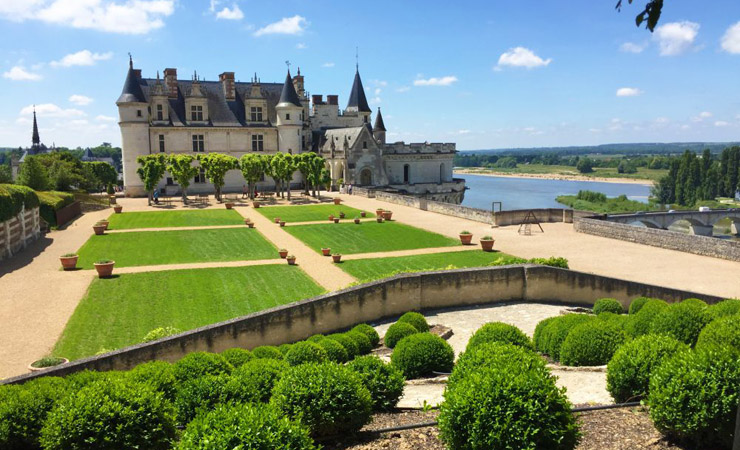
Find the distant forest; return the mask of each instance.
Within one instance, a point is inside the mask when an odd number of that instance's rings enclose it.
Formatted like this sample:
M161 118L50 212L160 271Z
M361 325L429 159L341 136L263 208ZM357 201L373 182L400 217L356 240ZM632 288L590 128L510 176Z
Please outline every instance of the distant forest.
M561 155L588 155L592 154L615 155L646 155L669 154L682 154L686 149L698 153L708 148L711 153L720 153L724 148L740 145L740 142L729 142L725 143L711 142L685 142L683 143L649 143L607 144L595 146L549 147L525 148L468 150L462 151L458 155L509 155L530 154L535 155L551 153Z
M121 166L122 151L120 147L113 147L108 143L104 143L96 147L89 147L95 157L111 157L117 167ZM12 155L15 155L18 159L22 156L25 150L24 148L6 148L0 148L0 165L9 165ZM87 148L83 148L79 147L72 149L65 147L56 147L56 151L66 151L71 153L76 159L81 159Z

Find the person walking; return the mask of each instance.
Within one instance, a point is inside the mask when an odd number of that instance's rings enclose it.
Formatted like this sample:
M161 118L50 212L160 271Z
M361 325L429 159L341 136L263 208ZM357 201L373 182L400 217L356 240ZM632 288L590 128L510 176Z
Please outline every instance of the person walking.
M242 199L248 198L248 193L247 186L245 185L243 185L242 194Z

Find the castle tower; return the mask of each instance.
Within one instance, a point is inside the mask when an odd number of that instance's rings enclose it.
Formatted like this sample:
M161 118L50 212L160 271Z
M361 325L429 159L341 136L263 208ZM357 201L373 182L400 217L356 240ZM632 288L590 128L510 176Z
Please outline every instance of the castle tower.
M362 123L369 125L370 121L371 110L368 104L360 76L358 67L357 68L347 106L345 110L346 113L355 114L362 117Z
M301 152L303 139L302 132L302 127L303 123L301 118L303 107L294 86L289 70L288 70L279 102L276 106L278 137L278 149L280 152L297 154Z
M381 112L378 106L378 111L372 131L375 139L381 144L386 144L386 129L383 120Z
M123 161L123 181L127 196L140 196L145 195L144 185L136 173L138 166L136 160L138 156L150 153L148 103L141 88L137 72L133 67L132 59L130 58L128 71L121 94L116 102L119 112L119 121L122 137Z

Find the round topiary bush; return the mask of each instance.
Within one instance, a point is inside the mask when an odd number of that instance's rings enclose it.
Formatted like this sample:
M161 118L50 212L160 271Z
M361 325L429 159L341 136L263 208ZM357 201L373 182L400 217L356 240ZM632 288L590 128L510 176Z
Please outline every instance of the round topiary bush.
M476 347L486 343L498 342L514 344L530 350L532 350L533 346L529 338L520 330L516 327L512 325L500 322L491 322L485 324L474 333L468 342L466 352Z
M380 339L379 335L375 329L371 326L367 324L363 323L359 324L352 328L352 331L357 331L361 332L367 336L370 340L373 347L376 347L379 343Z
M629 314L632 315L637 314L644 305L651 299L647 297L637 297L631 301L628 311Z
M607 368L607 389L617 403L640 400L648 395L649 389L649 382L651 374L667 359L680 352L689 350L688 346L672 337L663 335L644 335L620 347L609 362Z
M236 368L255 358L254 357L251 352L245 349L239 348L230 348L220 353L234 368Z
M714 346L726 347L740 351L740 315L730 315L715 320L708 324L700 333L696 346L696 348Z
M316 344L323 348L327 355L327 360L340 363L346 362L349 360L349 356L347 350L337 341L333 339L323 339L319 341Z
M356 358L349 363L347 367L359 375L364 385L370 393L373 404L373 409L377 411L389 410L395 407L403 392L405 382L405 378L401 372L391 365L383 362L379 357L367 355Z
M709 306L705 312L707 317L707 321L710 322L716 319L727 316L732 315L740 314L740 300L736 299L726 299L716 304Z
M572 330L564 341L560 350L560 362L565 365L576 366L594 366L607 364L617 350L626 340L626 334L616 326L608 322L596 320L579 325Z
M556 361L560 360L561 347L570 332L576 327L581 324L595 320L594 316L583 314L567 314L557 317L547 325L543 331L543 341L544 352Z
M322 347L315 343L304 341L293 344L288 352L285 356L285 360L292 366L308 363L319 363L327 360L327 353Z
M307 427L296 421L291 420L269 405L235 404L237 405L220 405L212 411L198 417L189 424L183 433L177 449L182 450L229 449L274 449L297 450L312 450L316 449Z
M313 436L327 436L357 431L370 421L372 410L372 400L369 392L358 375L348 368L335 363L323 363L319 364L308 364L292 367L275 386L270 403L282 413L291 418L298 419L309 428Z
M604 312L595 317L599 321L607 322L618 327L624 331L629 320L629 316L624 314L617 314L609 312Z
M161 394L142 384L118 380L92 382L85 387L59 401L58 406L50 412L41 431L41 446L48 450L120 449L145 448L155 450L169 450L176 436L175 413L171 403L165 400Z
M187 425L199 412L211 410L216 405L222 401L222 397L224 393L224 388L230 377L223 375L205 375L198 378L188 380L180 384L179 388L176 394L174 404L177 411L177 422L182 425Z
M425 332L429 331L429 326L426 320L423 315L417 312L407 312L400 317L397 322L410 324L420 332Z
M68 386L69 391L77 391L94 382L103 381L123 380L128 377L128 372L118 371L107 371L101 372L89 370L85 370L83 371L74 373L64 378Z
M530 365L518 363L537 356L525 349L508 344L493 343L479 347L473 353L496 352L495 347L507 347L500 355L489 354L486 366L472 370L472 362L463 375L458 373L455 381L450 380L444 393L445 401L440 407L439 422L440 436L450 449L574 449L580 437L575 416L570 411L571 405L565 394L565 389L560 389L555 385L555 381L541 360ZM508 358L513 353L519 355L509 362Z
M407 323L398 322L391 325L386 332L384 338L384 344L390 348L394 348L400 340L408 336L415 334L420 332L412 325Z
M404 338L398 343L391 356L391 363L402 372L406 378L412 379L438 372L446 373L451 372L454 364L454 352L451 346L442 338L430 333L416 333Z
M364 355L370 353L373 348L370 338L365 334L359 331L349 331L344 334L355 341L357 343L360 355Z
M468 372L489 368L498 368L502 370L511 365L515 365L523 367L538 366L545 367L546 361L538 355L523 348L512 344L499 342L485 343L461 354L459 356L452 372L448 380L448 385L452 385L466 376Z
M283 353L275 346L260 346L252 349L252 353L255 358L260 358L281 360L284 359Z
M56 377L43 377L28 382L23 385L14 385L2 386L2 394L0 394L0 448L11 450L36 449L40 448L39 438L42 427L49 413L55 406L67 393L67 386L64 379Z
M356 356L360 355L360 351L359 346L356 341L348 336L344 333L335 333L327 336L327 338L334 340L340 343L346 350L348 355L348 359L352 359Z
M628 335L634 338L651 333L652 323L658 315L668 308L668 305L665 301L656 299L649 299L635 315L630 315L627 323L625 329Z
M322 340L326 338L325 337L323 334L315 334L308 338L307 341L317 343Z
M610 312L616 314L624 314L624 309L620 302L613 298L603 298L596 300L596 301L593 307L593 312L596 316L604 312Z
M651 376L648 403L650 407L650 415L657 429L673 439L686 442L698 448L731 449L740 394L740 359L734 350L711 347L681 353L665 361Z
M281 379L283 375L291 366L285 361L272 359L254 359L233 371L223 390L223 399L227 401L241 403L254 402L268 402L271 396L272 390L275 384Z
M278 346L278 349L284 357L285 357L292 347L293 344L289 344L285 343L287 344L280 344L282 345Z
M174 369L172 364L162 361L152 361L146 363L140 364L133 369L127 372L128 379L133 382L142 383L147 385L157 392L162 392L167 400L174 400L177 387L177 382L174 375Z
M547 318L541 321L536 325L535 330L533 336L533 340L534 348L538 351L543 353L547 353L545 348L545 344L549 339L549 331L546 331L548 326L554 321L556 320L558 316Z
M173 373L177 381L180 383L207 375L215 375L228 374L234 369L224 357L218 354L203 352L195 352L187 355L175 363L173 367Z
M699 335L702 330L707 323L707 319L705 314L706 304L697 300L693 301L690 299L677 304L672 305L656 316L651 325L651 332L655 334L664 334L669 335L684 343L693 347L696 343Z

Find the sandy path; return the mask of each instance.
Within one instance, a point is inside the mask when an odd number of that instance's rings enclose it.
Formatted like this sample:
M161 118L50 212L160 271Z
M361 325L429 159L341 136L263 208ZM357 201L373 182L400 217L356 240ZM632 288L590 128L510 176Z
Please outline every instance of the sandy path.
M601 182L608 183L637 184L651 186L655 183L653 180L647 179L623 178L599 177L593 177L582 175L554 174L519 173L515 174L504 172L498 172L492 171L480 172L468 170L454 170L453 175L476 175L494 177L538 179L552 180L571 181Z

